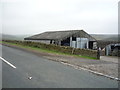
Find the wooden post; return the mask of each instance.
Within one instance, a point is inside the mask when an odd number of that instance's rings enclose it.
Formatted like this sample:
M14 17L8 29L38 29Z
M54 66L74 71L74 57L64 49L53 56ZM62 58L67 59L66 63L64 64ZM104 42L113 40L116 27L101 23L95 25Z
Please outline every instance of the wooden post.
M72 54L74 54L74 47L72 50Z
M97 59L100 59L100 51L98 46L97 51Z

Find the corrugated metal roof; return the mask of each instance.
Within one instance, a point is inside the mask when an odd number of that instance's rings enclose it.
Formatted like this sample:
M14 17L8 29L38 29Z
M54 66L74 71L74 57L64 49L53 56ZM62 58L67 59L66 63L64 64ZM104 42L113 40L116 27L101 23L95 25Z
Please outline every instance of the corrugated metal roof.
M54 31L46 32L39 34L35 35L25 38L25 40L63 40L69 37L76 35L79 37L83 37L87 38L92 41L97 41L95 39L84 31L82 30L70 30L66 31Z

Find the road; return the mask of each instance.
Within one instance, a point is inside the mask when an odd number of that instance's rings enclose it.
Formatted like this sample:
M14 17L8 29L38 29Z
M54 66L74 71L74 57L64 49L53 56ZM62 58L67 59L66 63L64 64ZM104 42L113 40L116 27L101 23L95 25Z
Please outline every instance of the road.
M86 71L74 69L73 67L67 66L62 64L58 62L51 61L44 58L36 55L32 53L9 47L3 46L2 49L2 57L16 67L16 68L11 67L11 66L3 61L2 64L2 76L3 80L2 84L3 88L116 88L118 87L118 83L116 80L112 80L108 78L102 76L98 76L94 74L90 73Z

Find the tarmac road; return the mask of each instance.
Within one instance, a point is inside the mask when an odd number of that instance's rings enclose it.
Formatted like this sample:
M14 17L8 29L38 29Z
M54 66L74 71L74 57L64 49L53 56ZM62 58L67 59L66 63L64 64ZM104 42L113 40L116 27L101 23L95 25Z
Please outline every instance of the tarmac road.
M3 88L118 88L118 83L116 80L112 80L108 78L102 76L98 76L94 74L90 73L86 71L74 69L73 67L70 67L62 64L58 62L51 61L39 56L37 56L29 52L9 47L3 46L2 49L2 58L3 58L16 67L16 68L11 67L11 66L3 61L2 64L2 80L3 78L2 84Z

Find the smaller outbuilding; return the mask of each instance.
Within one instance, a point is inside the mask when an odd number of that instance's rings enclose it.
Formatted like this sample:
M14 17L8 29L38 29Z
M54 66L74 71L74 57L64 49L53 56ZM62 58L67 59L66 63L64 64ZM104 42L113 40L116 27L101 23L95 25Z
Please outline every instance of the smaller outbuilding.
M54 44L64 46L68 46L76 48L80 48L93 49L97 49L97 42L95 38L94 38L83 30L69 30L65 31L54 31L46 32L39 34L24 38L24 40L28 41L39 42L49 44Z
M120 43L116 43L118 44L111 44L107 45L105 49L105 53L108 57L110 55L113 56L120 56L119 53L120 55Z

